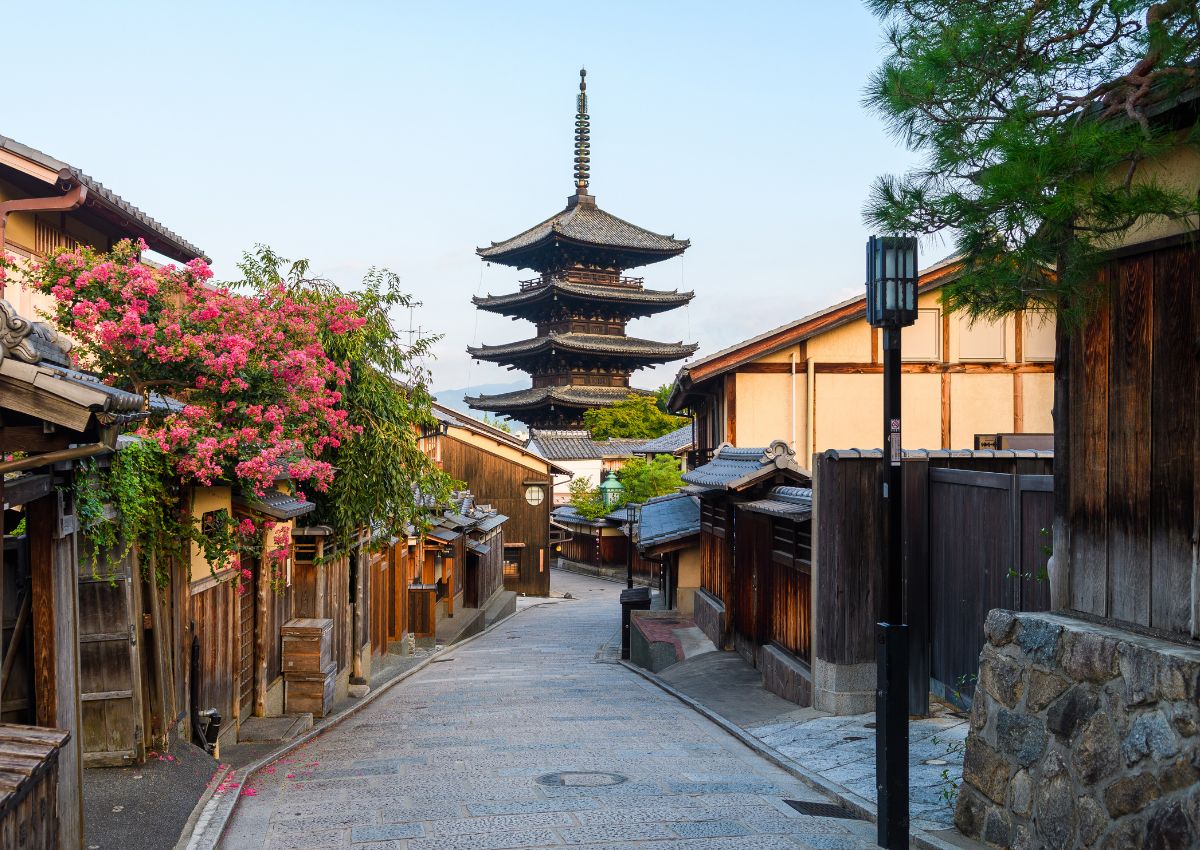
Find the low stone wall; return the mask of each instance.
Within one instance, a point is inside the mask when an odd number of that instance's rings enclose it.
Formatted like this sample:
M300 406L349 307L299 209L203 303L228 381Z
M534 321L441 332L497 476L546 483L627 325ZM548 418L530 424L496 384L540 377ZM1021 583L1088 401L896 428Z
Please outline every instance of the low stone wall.
M1200 650L1055 614L1016 613L995 609L988 615L963 769L955 822L964 834L1000 848L1187 848L1200 846L1200 710L1197 700L1200 677Z
M724 605L717 599L702 588L695 592L693 599L693 618L700 629L718 648L724 648L724 638L726 626L726 613Z
M812 677L807 665L794 655L774 645L765 645L760 648L758 656L759 668L765 689L801 706L810 706L812 702Z

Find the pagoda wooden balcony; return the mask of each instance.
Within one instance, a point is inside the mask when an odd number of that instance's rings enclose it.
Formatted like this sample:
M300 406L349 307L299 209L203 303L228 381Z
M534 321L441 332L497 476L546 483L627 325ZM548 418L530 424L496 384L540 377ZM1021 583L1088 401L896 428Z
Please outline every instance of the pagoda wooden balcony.
M572 271L571 272L546 275L536 278L519 282L520 291L526 291L546 286L555 281L610 286L636 290L644 289L644 278L619 276L600 272Z

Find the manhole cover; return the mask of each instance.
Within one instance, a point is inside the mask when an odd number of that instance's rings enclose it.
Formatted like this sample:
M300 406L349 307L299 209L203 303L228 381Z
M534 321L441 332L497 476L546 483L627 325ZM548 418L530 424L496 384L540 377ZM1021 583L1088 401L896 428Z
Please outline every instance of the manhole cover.
M790 800L784 800L784 802L799 813L817 817L828 817L848 819L859 819L857 815L847 809L837 805L828 803Z
M535 779L538 783L547 786L558 786L591 787L617 785L628 781L628 778L620 774L594 771L578 771L576 772L562 772L546 774Z

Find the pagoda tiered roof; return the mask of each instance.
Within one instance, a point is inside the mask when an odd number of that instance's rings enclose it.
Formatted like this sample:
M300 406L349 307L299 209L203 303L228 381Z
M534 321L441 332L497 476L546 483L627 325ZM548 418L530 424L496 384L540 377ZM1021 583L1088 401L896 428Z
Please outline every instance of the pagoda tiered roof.
M535 356L560 352L593 355L603 357L611 356L643 362L667 361L686 357L695 352L697 345L678 342L668 343L625 336L571 332L565 333L551 333L505 344L468 347L468 353L475 359L506 363Z
M549 281L535 281L523 286L518 292L501 295L473 296L473 303L480 309L504 315L519 315L546 307L557 301L573 305L591 305L602 303L622 308L632 317L646 316L684 306L694 298L694 292L687 292L645 289L638 285L621 284L587 283L552 277Z
M567 206L561 211L516 236L477 250L479 256L488 261L521 268L551 270L568 266L571 259L593 259L597 265L632 268L669 259L683 252L691 243L687 240L653 232L626 221L599 208L594 197L582 190L568 199Z
M510 415L519 419L521 412L557 405L565 408L588 409L609 406L625 399L630 395L654 395L646 391L624 387L597 387L566 385L528 389L499 394L464 398L465 403L476 409Z

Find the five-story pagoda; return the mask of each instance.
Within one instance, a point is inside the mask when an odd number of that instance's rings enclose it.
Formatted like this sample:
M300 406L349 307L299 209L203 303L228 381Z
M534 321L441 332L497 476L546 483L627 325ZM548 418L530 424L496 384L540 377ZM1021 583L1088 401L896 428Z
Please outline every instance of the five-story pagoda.
M530 373L533 387L515 392L465 398L470 407L519 419L535 429L581 427L584 410L610 405L640 391L629 388L629 376L635 369L685 358L696 350L697 345L660 342L626 336L628 321L686 305L694 293L645 289L642 279L623 276L626 270L666 260L681 254L690 242L645 230L601 210L588 192L590 151L585 74L581 69L576 121L574 170L575 190L564 210L510 239L476 250L482 260L536 271L540 277L521 282L518 293L472 298L477 308L534 322L538 335L516 342L467 348L474 359L496 362Z

